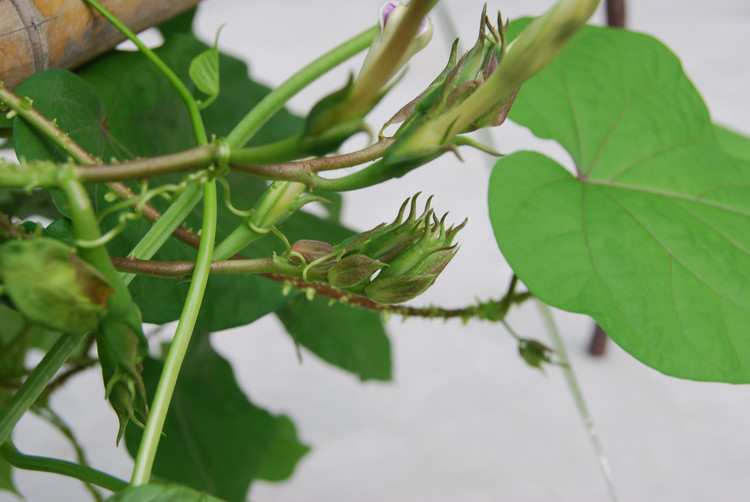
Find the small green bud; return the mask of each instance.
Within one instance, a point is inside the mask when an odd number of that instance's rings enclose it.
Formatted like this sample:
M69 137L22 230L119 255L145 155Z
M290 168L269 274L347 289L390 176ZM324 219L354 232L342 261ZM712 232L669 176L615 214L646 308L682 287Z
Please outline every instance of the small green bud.
M291 245L291 254L290 258L293 261L299 261L299 256L295 256L296 253L304 259L306 265L331 255L335 253L335 249L329 243L321 241L304 239L297 241ZM333 258L327 261L330 263Z
M378 277L364 289L365 295L369 298L378 303L389 304L401 303L412 299L418 296L427 290L434 282L437 277L437 274L412 276L408 275L382 278Z
M359 285L369 278L375 272L385 266L385 264L375 259L365 255L359 254L355 254L345 257L336 263L328 272L328 280L329 284L335 287L344 289L354 287Z
M356 242L357 252L382 260L387 260L396 252L420 237L422 229L431 212L430 206L432 197L428 198L421 216L417 216L417 201L420 194L416 194L411 200L407 199L402 205L396 218L393 222L387 225L381 225L363 235L366 239ZM410 204L410 211L407 219L403 220L405 209ZM354 244L346 249L348 250L355 249Z
M417 216L417 194L402 205L395 220L389 224L382 224L336 247L347 254L329 271L328 279L331 284L358 294L364 294L376 302L385 303L398 303L414 298L430 287L458 250L452 243L456 234L466 223L446 229L445 224L446 215L439 221L430 207L432 197L428 199L421 215ZM381 270L374 279L369 278L376 270ZM408 217L404 218L408 205L410 209Z
M551 357L554 352L553 350L540 342L532 339L521 339L519 342L519 353L527 364L533 368L542 369L542 365L545 363L551 363L553 362Z
M434 251L421 260L410 272L414 274L432 274L437 275L441 273L452 259L458 249L457 247L446 247Z

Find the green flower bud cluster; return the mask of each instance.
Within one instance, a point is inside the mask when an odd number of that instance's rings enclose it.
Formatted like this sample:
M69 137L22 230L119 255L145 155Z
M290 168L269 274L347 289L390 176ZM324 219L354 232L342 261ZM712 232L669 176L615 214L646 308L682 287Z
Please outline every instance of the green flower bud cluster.
M443 115L450 110L462 104L470 95L474 93L497 68L506 48L505 29L498 12L498 26L494 27L486 16L486 4L481 17L478 37L475 45L457 61L458 38L453 44L447 65L423 93L396 113L384 126L404 122L395 134L396 137L406 136L411 132ZM458 133L470 132L482 127L500 125L506 119L516 93L497 104L489 103L485 113L475 119ZM444 137L439 144L444 144L452 138ZM423 145L428 147L437 145Z
M433 198L429 198L421 214L417 215L417 195L403 203L395 220L389 224L382 224L370 230L354 236L334 246L322 242L305 240L295 242L291 247L290 260L296 263L303 261L307 264L303 275L311 280L326 282L332 286L369 298L379 303L391 304L404 302L416 297L428 289L457 252L458 247L452 243L459 230L465 226L466 220L459 225L446 228L447 213L439 220L430 204ZM409 215L404 219L408 207Z
M483 127L500 125L506 120L518 89L499 101L491 100L484 103L480 114L473 115L471 121L455 130L456 116L463 118L466 114L462 112L463 103L485 85L486 81L497 69L505 53L506 44L505 29L498 16L498 28L491 24L485 10L482 14L478 39L474 46L459 59L457 52L458 40L453 44L447 65L426 90L405 106L383 125L380 132L381 138L389 125L402 123L394 134L397 139L385 152L382 159L368 168L367 176L372 179L371 183L398 177L433 160L448 151L457 152L457 146L470 145L494 155L498 153L466 137L457 135Z

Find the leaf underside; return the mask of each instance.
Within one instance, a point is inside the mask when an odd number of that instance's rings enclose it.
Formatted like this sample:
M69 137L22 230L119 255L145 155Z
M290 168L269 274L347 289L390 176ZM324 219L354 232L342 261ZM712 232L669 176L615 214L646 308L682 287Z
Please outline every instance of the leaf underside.
M557 140L573 158L574 174L540 153L520 152L498 161L493 172L489 192L490 216L499 247L521 280L542 300L561 309L590 314L620 346L646 364L666 374L689 379L739 383L750 382L750 163L722 149L701 97L684 74L677 58L663 45L648 36L620 30L586 27L551 65L523 86L509 117L540 137Z
M208 334L196 333L189 349L172 399L154 464L154 474L167 481L181 483L229 501L244 501L252 480L256 479L283 480L291 475L298 462L310 449L297 439L295 427L288 417L273 414L251 403L237 384L230 364L211 348ZM153 394L163 367L162 362L149 358L144 363L143 375L149 395ZM141 430L131 424L126 432L126 444L131 455L135 457L142 435Z

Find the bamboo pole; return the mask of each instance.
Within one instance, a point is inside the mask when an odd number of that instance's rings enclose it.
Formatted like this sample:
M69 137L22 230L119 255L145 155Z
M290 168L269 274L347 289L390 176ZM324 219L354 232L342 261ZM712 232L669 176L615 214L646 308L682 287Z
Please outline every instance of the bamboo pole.
M96 12L80 0L0 0L0 79L8 88L13 89L32 74L51 68L71 69L109 50L125 38ZM165 21L198 3L199 0L169 0L163 1L133 0L105 0L101 2L134 31L138 32Z

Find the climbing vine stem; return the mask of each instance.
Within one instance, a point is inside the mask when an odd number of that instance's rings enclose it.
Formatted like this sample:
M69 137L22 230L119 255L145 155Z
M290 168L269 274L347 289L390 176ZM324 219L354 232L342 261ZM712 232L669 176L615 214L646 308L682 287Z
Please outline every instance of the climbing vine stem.
M194 272L173 341L166 357L164 368L157 387L136 459L131 481L135 486L149 483L154 460L171 399L175 388L180 369L188 348L203 298L209 274L214 245L217 221L217 198L215 180L205 183L203 192L204 210L200 244Z

